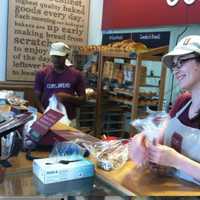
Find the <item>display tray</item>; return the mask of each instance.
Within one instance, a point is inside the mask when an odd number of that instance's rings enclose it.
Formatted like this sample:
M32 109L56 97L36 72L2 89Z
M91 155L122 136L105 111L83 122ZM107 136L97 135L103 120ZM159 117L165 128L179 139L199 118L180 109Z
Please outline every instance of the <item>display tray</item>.
M55 197L76 196L127 196L123 192L113 187L104 181L96 175L94 177L86 178L70 181L48 184L42 184L42 182L30 172L25 173L19 173L14 175L10 175L6 176L4 180L0 185L0 196L10 196L8 197L16 196L14 197L21 196L57 196Z

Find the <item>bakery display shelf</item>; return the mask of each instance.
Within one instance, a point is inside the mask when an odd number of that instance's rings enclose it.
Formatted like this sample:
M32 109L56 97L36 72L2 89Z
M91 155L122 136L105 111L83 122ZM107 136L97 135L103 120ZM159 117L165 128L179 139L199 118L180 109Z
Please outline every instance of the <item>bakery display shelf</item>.
M138 106L154 106L158 105L158 100L145 100L147 101L143 100L138 102ZM112 97L109 97L109 100L112 101L128 105L131 105L132 107L132 103L133 104L131 100L127 100L114 97L110 96Z
M95 119L93 118L89 118L91 119L82 119L78 120L81 122L79 123L84 122L88 122L95 121Z
M154 106L158 105L158 100L154 100L148 101L149 100L145 101L139 101L138 105L139 107L144 106Z
M130 100L124 100L111 96L109 98L110 101L115 101L115 102L124 104L128 105L132 105L132 101Z
M95 112L91 111L86 111L85 113L85 110L83 114L85 115L92 114ZM82 113L81 114L82 116Z
M76 52L76 54L84 56L88 56L94 54L99 52L96 50L88 50L86 51L80 50Z
M107 90L108 94L115 96L122 95L132 97L132 94L130 92L124 91L108 91Z
M130 58L131 52L125 52L121 51L123 52L117 51L104 51L100 53L102 54L101 55L105 57L111 57L114 58L112 57L121 58ZM133 56L133 52L132 54L132 58L135 58L135 52Z
M108 125L119 124L123 124L125 122L123 121L107 121L103 124L110 124Z
M146 78L154 78L158 79L156 78L160 79L160 76L152 75L154 76L148 75L147 74Z
M91 45L87 47L83 47L79 48L78 54L85 56L94 54L98 54L98 59L96 65L96 70L94 70L97 77L96 94L96 125L95 123L97 137L102 134L102 123L104 123L102 120L102 116L106 111L101 108L107 100L118 103L127 106L130 111L132 120L137 118L141 114L138 107L145 106L157 106L158 110L162 109L164 93L166 72L166 67L162 65L155 65L155 69L156 68L161 66L160 75L157 74L147 75L147 71L143 70L143 61L151 61L160 62L163 55L167 53L168 49L168 46L165 46L152 49L144 48L144 51L141 50L137 51L133 49L126 48L125 43L120 42L116 45L123 45L120 47L112 44L106 47L102 45L99 46ZM133 60L135 60L135 64L133 69L133 82L130 87L126 85L128 87L129 91L121 89L113 89L113 85L106 90L106 94L108 95L108 98L103 95L105 91L103 90L104 86L104 82L103 81L105 77L104 65L106 61L110 62L117 58L122 59L129 64ZM159 85L148 84L142 79L159 79ZM152 92L146 93L140 92L140 89L147 88L148 92L152 87ZM121 76L118 72L117 80L120 80ZM109 73L109 78L114 74L114 70L113 73ZM115 68L110 66L109 69L117 70ZM139 99L143 96L145 100ZM153 94L154 90L156 90L156 94ZM128 40L127 45L131 44ZM154 97L158 97L158 99L153 99ZM111 82L107 81L106 85ZM123 114L122 112L119 114Z
M138 86L140 87L148 87L149 88L150 87L155 88L159 88L159 85L147 84L143 85Z
M112 98L127 98L128 100L128 97L130 101L133 96L133 95L129 90L129 92L125 90L123 91L124 90L120 90L120 92L111 91L107 91L108 94L112 96L114 97ZM156 92L140 92L139 94L139 98L156 99L154 98L159 99L159 97Z
M134 69L132 90L129 92L120 88L121 89L113 89L113 91L108 92L109 96L109 100L118 103L127 105L131 107L131 119L133 120L140 117L140 108L150 106L157 106L158 110L162 110L165 83L166 71L165 66L161 65L157 65L154 67L161 67L160 76L156 75L157 76L147 76L147 74L142 73L143 61L157 61L161 62L161 59L164 54L167 53L168 47L164 46L166 47L161 47L149 50L145 52L136 53L130 54L130 52L119 53L115 52L100 52L100 69L99 74L98 81L102 83L103 77L104 67L104 63L108 60L119 58L125 58L126 62L130 61L135 59L136 63ZM146 84L145 82L141 83L141 77L149 78L155 78L160 79L159 85L150 84ZM159 91L155 94L146 94L140 92L140 88L151 88ZM97 92L99 98L99 102L101 102L101 97L102 87L99 87ZM101 133L101 121L99 121L97 132ZM100 107L96 110L99 117L101 112L101 108ZM139 98L144 97L144 100ZM152 99L155 97L159 99ZM101 86L103 84L98 84ZM157 93L160 95L158 97ZM98 107L100 105L100 104L96 106Z
M131 91L123 89L114 89L114 92L113 93L117 94L115 95L120 95L120 94L132 97L132 95Z

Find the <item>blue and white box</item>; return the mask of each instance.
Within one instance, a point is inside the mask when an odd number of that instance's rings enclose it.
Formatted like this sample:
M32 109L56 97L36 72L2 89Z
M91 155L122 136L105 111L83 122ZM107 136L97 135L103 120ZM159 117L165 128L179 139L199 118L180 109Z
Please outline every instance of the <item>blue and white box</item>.
M46 184L59 182L84 178L94 176L94 165L91 161L84 159L76 161L71 161L67 162L66 157L51 157L53 158L35 159L33 162L33 172L39 179L42 183Z

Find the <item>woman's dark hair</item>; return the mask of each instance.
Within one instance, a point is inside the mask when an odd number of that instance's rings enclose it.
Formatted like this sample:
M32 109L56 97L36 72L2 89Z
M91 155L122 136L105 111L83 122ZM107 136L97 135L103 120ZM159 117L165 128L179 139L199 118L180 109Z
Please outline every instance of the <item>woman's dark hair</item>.
M200 54L198 53L194 53L195 57L196 55L195 61L196 59L196 62L200 63Z

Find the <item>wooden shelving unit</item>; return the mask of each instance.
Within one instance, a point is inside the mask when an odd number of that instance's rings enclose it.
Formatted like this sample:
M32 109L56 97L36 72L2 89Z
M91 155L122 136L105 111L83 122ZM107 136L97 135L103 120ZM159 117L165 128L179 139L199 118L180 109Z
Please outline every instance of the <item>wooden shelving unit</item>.
M102 91L103 69L104 63L109 57L109 59L120 58L128 60L132 60L130 59L136 60L136 64L133 83L133 89L130 94L127 95L131 96L131 100L123 100L116 97L118 96L113 96L113 91L109 99L109 100L128 105L132 106L131 111L131 118L132 120L137 118L138 116L138 109L140 106L157 105L158 109L158 110L162 110L164 94L165 81L166 73L166 69L162 64L161 67L161 71L160 76L156 76L157 79L160 79L159 86L147 84L143 85L140 84L140 77L142 62L145 61L161 61L162 56L168 52L168 46L163 46L165 47L154 48L156 49L151 49L145 52L138 53L132 52L110 52L102 51L104 52L99 52L98 71L97 95L97 99L96 120L96 131L97 135L100 135L102 131L101 128L102 110L101 106L102 96L103 89ZM140 95L139 88L141 87L154 87L159 89L159 95L157 101L156 99L152 102L140 102Z
M127 92L128 91L121 91L120 94L128 96L128 99L121 99L117 96L119 93L112 91L107 91L108 95L108 100L111 101L130 106L131 108L131 120L138 118L138 111L139 107L152 105L153 106L157 106L158 110L161 110L163 105L164 92L166 72L166 68L161 64L161 71L160 76L156 75L157 76L151 76L147 75L146 78L155 78L159 81L159 85L145 84L141 84L141 79L140 75L143 61L161 61L162 56L168 52L168 46L164 46L158 48L152 49L146 50L148 51L138 53L134 52L116 51L97 49L86 51L80 50L75 56L88 56L94 54L98 54L97 67L97 81L96 94L97 92L96 99L96 115L95 119L96 123L95 129L95 136L100 137L102 133L103 129L102 122L103 119L101 115L106 113L102 110L102 106L104 99L104 95L105 91L103 89L103 78L104 62L107 60L113 60L116 58L127 60L125 61L135 60L136 64L135 64L132 90ZM153 101L143 101L140 99L141 95L140 91L140 87L159 88L159 96Z

